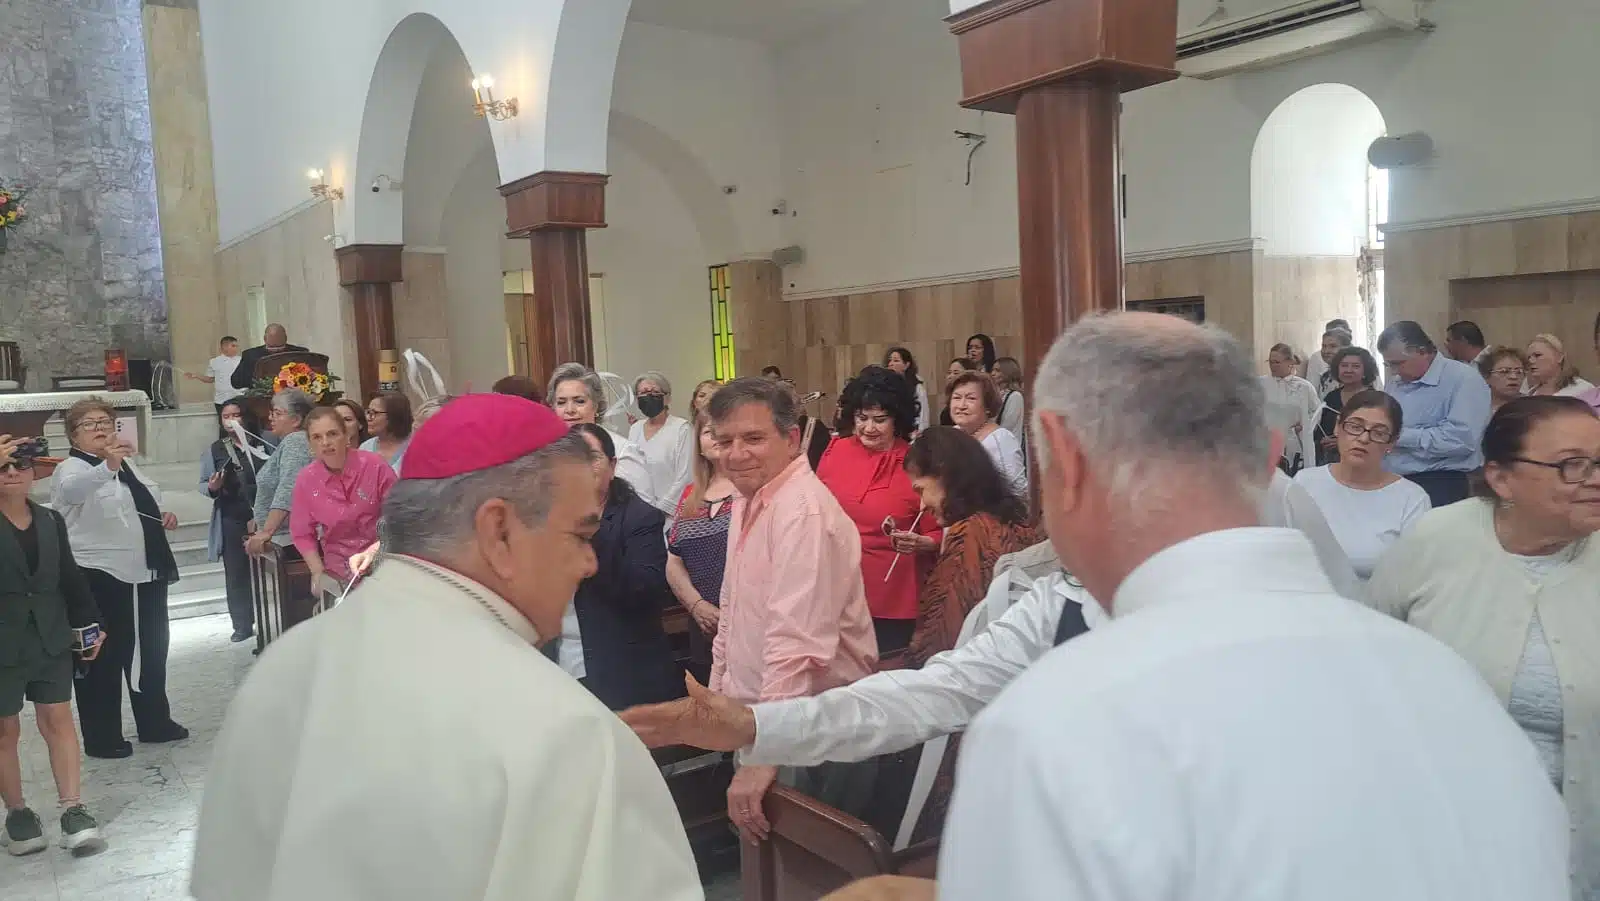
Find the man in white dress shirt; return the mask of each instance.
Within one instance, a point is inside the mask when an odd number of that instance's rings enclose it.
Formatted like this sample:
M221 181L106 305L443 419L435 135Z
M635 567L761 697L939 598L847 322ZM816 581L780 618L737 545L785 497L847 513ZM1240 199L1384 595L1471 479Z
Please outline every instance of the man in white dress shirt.
M651 756L612 713L536 648L559 631L562 614L577 586L597 566L589 542L600 522L589 445L540 404L503 394L472 394L453 400L416 432L384 507L386 556L340 606L292 630L266 652L239 692L217 743L203 801L191 889L202 901L701 901L703 893L679 816Z
M1466 898L1554 901L1567 897L1566 817L1533 749L1470 666L1437 641L1336 595L1303 535L1256 526L1266 444L1262 392L1244 352L1224 332L1153 314L1114 314L1083 319L1062 335L1041 365L1034 396L1046 526L1065 564L1104 605L1112 621L1033 665L977 718L967 736L939 864L941 899L1203 899L1209 901Z

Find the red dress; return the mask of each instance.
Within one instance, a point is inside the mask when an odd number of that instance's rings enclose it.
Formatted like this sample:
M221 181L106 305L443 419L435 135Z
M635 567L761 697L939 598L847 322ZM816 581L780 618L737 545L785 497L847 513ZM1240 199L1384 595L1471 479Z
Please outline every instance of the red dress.
M914 620L918 617L918 588L932 565L933 555L904 555L886 583L885 578L895 557L892 541L884 532L885 519L892 519L896 530L909 530L923 507L903 466L909 443L899 440L886 452L869 451L854 437L834 440L823 454L816 473L857 527L861 541L862 561L861 566L865 592L872 616L877 619ZM924 513L915 531L938 539L941 532L933 513Z

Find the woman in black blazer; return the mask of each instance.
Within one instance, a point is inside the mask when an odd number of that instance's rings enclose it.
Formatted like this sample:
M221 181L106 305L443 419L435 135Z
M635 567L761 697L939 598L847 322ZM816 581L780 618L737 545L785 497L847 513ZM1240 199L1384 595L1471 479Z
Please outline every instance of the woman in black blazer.
M662 612L677 604L666 579L665 515L643 499L626 482L615 477L615 446L604 428L590 424L575 425L601 457L596 466L605 490L602 524L592 541L597 559L597 573L580 584L574 600L584 667L583 683L612 710L677 699L686 694L682 673L662 626Z

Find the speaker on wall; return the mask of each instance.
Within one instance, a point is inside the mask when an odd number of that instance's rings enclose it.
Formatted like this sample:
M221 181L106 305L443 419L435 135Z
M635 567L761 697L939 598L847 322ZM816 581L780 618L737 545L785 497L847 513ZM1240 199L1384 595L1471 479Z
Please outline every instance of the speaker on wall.
M1414 132L1405 135L1380 137L1369 146L1368 157L1370 164L1376 168L1385 170L1414 165L1427 161L1433 156L1434 144L1430 136L1422 132Z

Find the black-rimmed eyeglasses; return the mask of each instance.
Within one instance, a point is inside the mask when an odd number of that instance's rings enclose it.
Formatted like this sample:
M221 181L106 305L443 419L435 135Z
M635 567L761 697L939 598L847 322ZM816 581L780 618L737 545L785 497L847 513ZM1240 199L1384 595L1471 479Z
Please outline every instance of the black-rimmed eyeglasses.
M1355 419L1347 419L1340 426L1342 432L1350 438L1359 438L1365 435L1374 443L1381 444L1388 444L1393 438L1393 431L1388 425L1368 425L1363 421Z
M1575 456L1552 462L1541 461L1520 457L1511 458L1516 462L1557 470L1562 482L1568 484L1582 484L1591 477L1600 461L1593 457Z
M10 471L23 472L31 472L34 468L34 460L30 458L15 458L10 461L4 463L0 463L0 472Z

